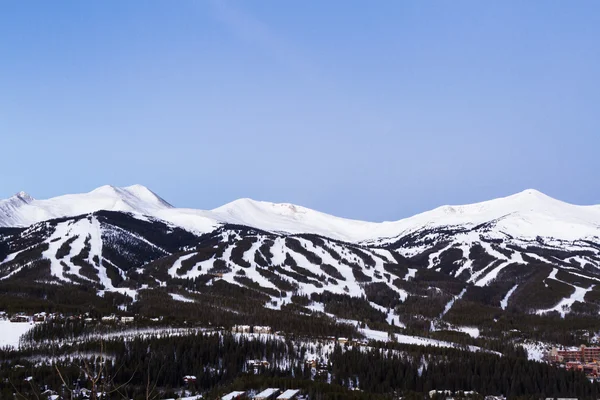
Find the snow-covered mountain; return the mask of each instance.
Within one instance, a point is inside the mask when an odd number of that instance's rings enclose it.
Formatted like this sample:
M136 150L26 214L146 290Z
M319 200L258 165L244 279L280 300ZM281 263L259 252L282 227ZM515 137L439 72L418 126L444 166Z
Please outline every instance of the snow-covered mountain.
M130 212L143 215L152 215L159 211L172 208L170 204L142 185L135 185L122 188L106 185L84 194L69 194L45 200L36 200L23 191L6 200L0 200L0 226L7 227L23 227L50 219L75 216L95 212L101 210Z
M466 291L465 300L476 300L498 309L516 308L529 312L600 312L600 207L571 205L551 198L532 189L507 197L465 206L444 206L400 221L376 223L344 219L291 204L278 204L241 199L209 211L175 208L143 186L136 185L124 188L105 186L84 194L62 196L46 200L35 200L23 192L0 204L0 246L0 282L7 281L84 285L93 287L98 293L117 292L134 297L144 288L189 288L203 290L216 283L260 291L267 301L266 306L282 306L295 292L310 295L370 296L385 304L398 304L406 300L406 307L425 298L443 311L443 303Z
M248 199L240 199L209 211L173 207L146 187L137 185L122 188L104 186L84 194L65 195L46 200L35 200L23 192L0 202L0 227L22 227L53 218L74 216L103 210L128 212L157 218L196 233L207 233L224 224L235 224L248 226L267 231L297 234L302 233L311 233L342 241L380 243L391 242L398 238L423 229L432 229L449 226L467 228L493 223L496 234L525 238L544 237L570 241L589 238L600 237L600 206L581 206L569 204L552 198L532 189L506 197L469 205L455 206L444 206L398 221L375 223L341 218L292 204L280 204Z

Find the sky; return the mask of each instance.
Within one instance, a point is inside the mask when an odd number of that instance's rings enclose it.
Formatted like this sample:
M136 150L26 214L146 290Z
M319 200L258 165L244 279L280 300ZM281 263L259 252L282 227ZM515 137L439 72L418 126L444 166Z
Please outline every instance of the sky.
M211 209L238 198L294 203L339 216L374 221L395 220L445 204L464 204L509 195L531 187L574 204L600 204L600 1L459 1L384 0L375 2L346 0L312 1L249 0L243 1L40 1L0 1L0 199L22 190L41 199L68 193L86 192L106 184L121 186L143 184L176 206Z

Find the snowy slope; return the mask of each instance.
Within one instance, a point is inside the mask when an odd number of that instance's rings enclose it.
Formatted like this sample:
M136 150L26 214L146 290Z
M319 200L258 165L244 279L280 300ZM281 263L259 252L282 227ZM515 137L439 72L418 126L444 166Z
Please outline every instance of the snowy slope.
M210 211L174 208L141 184L123 188L104 186L86 194L60 196L49 200L35 200L23 193L6 200L0 201L0 226L25 226L48 219L83 214L101 210L122 211L151 216L198 233L207 233L226 223L244 225L272 232L299 233L312 233L343 241L384 243L419 230L450 226L469 229L485 223L491 223L497 233L524 238L535 238L539 236L571 241L581 239L600 237L600 206L578 206L559 201L532 189L510 196L470 205L441 207L399 221L375 223L341 218L291 204L281 204L245 199L237 200Z
M146 215L152 215L161 210L173 208L172 206L142 185L137 185L121 188L106 185L96 189L88 193L64 195L46 200L36 200L22 192L6 200L0 200L0 227L23 227L50 219L85 214L101 210L131 212Z

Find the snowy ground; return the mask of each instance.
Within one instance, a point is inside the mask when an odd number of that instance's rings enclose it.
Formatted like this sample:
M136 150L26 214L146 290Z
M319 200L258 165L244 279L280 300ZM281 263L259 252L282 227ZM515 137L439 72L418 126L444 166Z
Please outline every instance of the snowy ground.
M19 338L34 326L30 323L13 323L7 320L2 320L0 323L0 347L11 346L17 348L19 344Z
M179 294L174 293L170 293L170 295L173 299L174 300L182 302L194 303L196 301Z
M519 344L527 350L529 360L538 361L544 361L544 355L552 348L551 344L540 342L527 341Z

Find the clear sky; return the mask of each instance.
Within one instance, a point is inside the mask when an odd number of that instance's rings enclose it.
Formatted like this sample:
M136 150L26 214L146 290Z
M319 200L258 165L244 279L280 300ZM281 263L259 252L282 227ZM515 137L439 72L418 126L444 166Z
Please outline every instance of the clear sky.
M475 202L534 188L560 199L579 204L600 204L600 1L335 1L148 1L0 1L0 199L23 190L38 198L88 191L105 184L124 186L140 182L177 206L210 209L241 197L298 204L340 216L377 221L398 219L441 205Z

